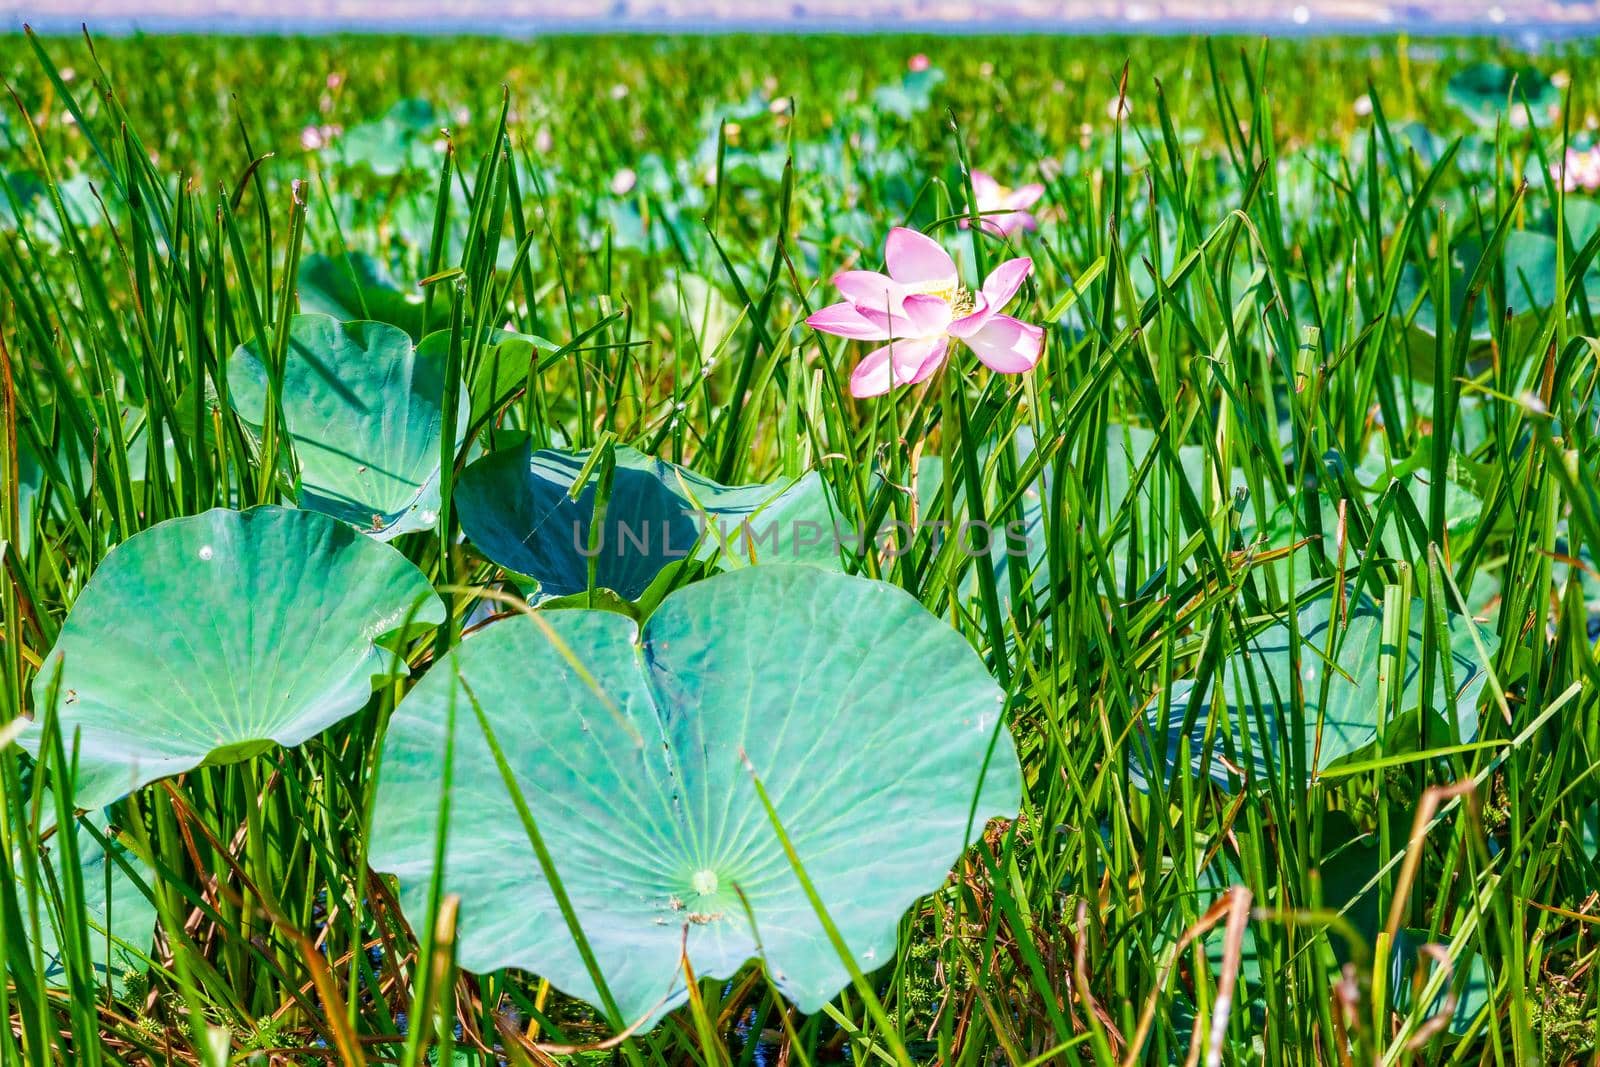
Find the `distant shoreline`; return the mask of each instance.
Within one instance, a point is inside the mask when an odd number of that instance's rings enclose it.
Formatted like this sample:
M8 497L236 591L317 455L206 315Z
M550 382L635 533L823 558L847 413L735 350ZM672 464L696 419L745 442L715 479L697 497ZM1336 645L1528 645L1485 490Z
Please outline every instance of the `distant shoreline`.
M1521 47L1600 36L1600 21L1553 18L1515 21L1414 19L1387 21L1322 17L1303 24L1291 18L1206 18L1026 20L1008 19L924 22L912 25L873 18L744 19L644 18L496 18L479 16L446 18L425 25L415 19L300 16L126 16L81 18L15 13L0 16L0 34L21 32L25 23L44 36L76 35L87 20L90 32L99 36L382 36L524 38L607 35L775 35L820 36L870 33L885 36L1127 36L1144 35L1269 36L1290 38L1411 36L1416 37L1499 37Z

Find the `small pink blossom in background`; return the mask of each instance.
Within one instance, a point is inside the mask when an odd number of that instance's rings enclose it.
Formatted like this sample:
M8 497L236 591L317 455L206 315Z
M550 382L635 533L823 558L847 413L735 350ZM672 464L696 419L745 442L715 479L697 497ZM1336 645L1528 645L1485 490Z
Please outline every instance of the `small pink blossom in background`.
M628 85L621 83L617 83L612 86L610 93L611 99L620 101L628 96L630 91Z
M973 170L971 176L977 211L983 216L980 221L984 230L1005 239L1020 230L1032 231L1037 229L1037 219L1029 209L1041 198L1045 190L1041 183L1029 183L1015 189L1005 186L985 172ZM969 220L963 218L958 224L963 228L969 227Z
M336 90L343 84L345 76L342 72L331 72L327 75L326 82L326 87L330 90Z
M1354 113L1360 117L1370 116L1373 112L1373 103L1369 94L1363 94L1354 100L1353 107Z
M542 154L550 152L553 147L553 135L548 126L541 126L535 134L534 143L535 150Z
M927 71L931 65L931 59L924 53L917 53L908 60L907 66L910 71L914 73L919 73Z
M615 173L611 180L609 187L612 194L619 197L627 194L635 187L637 180L637 174L632 168L624 167Z
M76 76L75 68L69 66L60 69L59 73L60 77L63 82L72 82Z
M1021 374L1035 367L1043 351L1043 328L999 313L1013 298L1032 269L1031 258L1014 258L996 266L977 293L962 288L955 262L936 241L914 230L898 227L889 231L884 252L888 274L859 270L843 271L832 280L846 300L818 310L805 321L815 330L850 339L891 342L865 355L851 374L850 391L857 399L882 395L895 386L922 383L946 362L952 338L966 344L988 368L999 373Z
M1600 144L1583 151L1568 147L1563 160L1551 167L1552 177L1560 182L1565 192L1594 192L1600 189Z
M308 125L301 131L300 140L302 148L308 151L314 151L330 145L342 132L342 128L335 125Z

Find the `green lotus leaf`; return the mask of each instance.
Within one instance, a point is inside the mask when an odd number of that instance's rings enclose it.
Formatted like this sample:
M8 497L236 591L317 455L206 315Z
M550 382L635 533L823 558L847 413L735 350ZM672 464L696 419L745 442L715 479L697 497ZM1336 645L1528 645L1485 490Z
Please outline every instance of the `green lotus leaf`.
M79 808L101 807L152 781L206 764L225 763L262 752L275 744L292 747L361 709L370 697L373 677L404 672L403 663L376 645L406 622L437 623L444 618L442 605L419 570L391 548L315 512L267 506L240 512L221 509L165 522L133 536L110 552L77 598L33 685L36 714L43 715L53 691L63 739L77 738L79 767L74 802ZM37 758L43 730L36 722L18 741Z
M548 888L477 718L480 708L503 750L622 1017L651 1022L686 999L679 954L685 950L697 976L727 976L760 954L779 988L806 1013L822 1008L849 980L785 855L751 780L759 775L799 859L856 961L868 971L893 960L897 922L907 907L937 886L989 817L1015 814L1021 798L1020 770L1009 733L1002 724L1003 696L967 643L896 587L809 567L774 565L738 569L685 587L667 597L643 628L611 612L570 610L502 620L465 641L400 703L386 735L373 827L371 864L399 878L402 908L419 928L426 920L447 725L454 715L454 769L443 885L460 899L458 958L472 972L524 967L593 1004L599 997Z
M1163 718L1160 700L1153 700L1143 730L1134 732L1129 767L1134 784L1144 790L1147 760L1168 777L1179 761L1181 739L1188 736L1190 770L1199 776L1204 762L1211 778L1226 791L1234 788L1240 776L1229 767L1243 768L1247 782L1260 782L1281 773L1286 750L1295 736L1292 686L1300 684L1304 702L1304 783L1308 789L1317 773L1375 742L1382 708L1379 663L1384 650L1382 606L1364 595L1352 594L1342 621L1334 616L1335 598L1325 594L1302 604L1298 615L1299 647L1293 645L1287 620L1274 621L1248 640L1248 650L1234 652L1221 663L1202 705L1191 708L1194 680L1177 681L1170 689L1170 712ZM1448 619L1452 691L1447 689L1441 665L1435 664L1432 689L1424 709L1438 725L1430 727L1433 743L1442 743L1453 700L1463 742L1477 736L1477 701L1488 673L1468 630L1474 627L1490 655L1498 642L1493 633L1460 615ZM1422 706L1421 675L1425 604L1412 601L1402 680L1401 711L1406 714Z
M596 565L596 585L637 600L666 568L693 555L719 551L737 558L821 563L836 558L834 526L821 480L814 472L794 481L727 487L681 467L624 447L614 448L615 470L600 533L593 531L598 464L590 464L590 451L535 450L526 444L487 455L466 467L456 485L454 499L464 533L487 558L512 571L538 581L545 596L563 596L587 590L590 556ZM579 492L572 490L588 467L588 477Z
M316 253L303 257L298 268L297 287L301 312L308 314L326 314L342 321L371 320L399 327L414 339L422 336L424 303L421 291L407 292L381 262L364 253L352 252L328 256Z
M426 100L408 98L397 101L382 117L350 128L324 151L325 155L343 163L364 165L378 176L388 177L415 170L436 170L438 152L434 145L442 136L441 129L449 120Z
M920 71L911 71L902 76L898 83L886 83L875 88L872 95L873 105L879 110L893 114L902 119L909 119L931 106L934 90L945 81L945 73L937 67L930 67Z
M989 513L983 526L975 524L965 506L966 496L964 478L955 488L954 506L959 515L954 529L937 528L932 535L939 540L955 539L958 552L982 557L986 553L1003 611L1010 612L1012 591L1010 571L1018 568L1020 585L1031 598L1044 594L1047 589L1044 513L1050 490L1051 472L1047 469L1022 492L1015 510L1003 516ZM919 460L916 481L919 522L926 527L931 522L942 521L940 491L944 482L944 465L941 457L931 456ZM972 599L982 594L977 567L965 571L958 588L963 598ZM1018 433L1016 443L1020 462L1026 462L1033 446L1031 433ZM993 447L986 447L979 455L980 464L987 465Z
M108 839L106 848L84 824L75 828L78 869L82 885L89 957L96 972L120 990L125 975L147 971L157 917L156 908L127 871L131 867L149 885L154 875L138 856L116 840L104 814L98 811L80 816L80 823L90 825ZM42 889L39 947L45 959L45 980L53 985L64 985L66 979L56 915L47 902L61 900L63 872L59 844L63 837L60 831L42 847L41 883ZM53 815L53 801L46 797L44 811ZM24 923L32 921L24 911Z
M1562 208L1564 226L1568 234L1574 238L1578 247L1600 228L1600 200L1576 194L1569 194L1564 197ZM1548 220L1554 233L1554 217Z
M1140 476L1140 469L1156 446L1156 434L1140 427L1116 425L1108 427L1104 471L1103 524L1117 578L1122 576L1132 532L1137 529L1141 543L1153 535L1165 538L1164 505L1176 488L1167 464L1158 456ZM1003 611L1011 611L1012 568L1019 570L1018 587L1035 600L1048 594L1046 510L1052 493L1053 467L1047 464L1018 497L1014 508L1003 515L988 513L986 529L940 531L938 537L958 537L961 551L982 554L986 548ZM935 520L945 470L940 457L924 457L918 464L916 489L922 524ZM1216 507L1215 489L1209 501L1204 488L1205 450L1198 446L1182 446L1178 451L1180 468L1203 506ZM1029 461L1036 446L1030 429L1017 431L1013 443L1019 469ZM975 568L962 577L961 592L964 597L977 597L980 589ZM955 489L955 506L967 523L964 482ZM1244 485L1243 473L1234 467L1224 492ZM987 469L995 448L990 443L979 450L979 461ZM1137 491L1132 483L1139 476Z
M1502 289L1487 287L1475 300L1470 323L1465 323L1467 285L1483 254L1483 246L1475 240L1458 241L1450 247L1449 320L1457 330L1470 327L1474 359L1486 355L1492 335L1491 322L1507 319L1508 345L1517 349L1532 340L1550 309L1558 303L1556 280L1557 239L1546 233L1520 229L1506 235L1501 251ZM1416 309L1406 330L1412 373L1425 380L1431 377L1437 353L1438 313L1432 297L1433 282L1410 263L1402 270L1394 310L1404 317ZM1588 293L1600 288L1600 264L1591 263L1581 283ZM1580 242L1587 236L1582 230L1573 230Z
M0 175L0 230L15 231L21 229L25 218L36 210L35 205L48 196L48 186L37 174L29 171L17 171Z
M674 324L675 331L681 327L680 341L686 345L691 344L699 351L702 364L707 365L720 354L742 319L741 314L716 286L701 276L685 272L679 272L656 288L652 296L653 305L662 321Z
M1363 943L1370 947L1380 927L1376 889L1366 889L1380 868L1374 832L1361 830L1343 811L1326 811L1322 817L1322 854L1314 865L1322 878L1321 905L1327 910L1340 913ZM1250 888L1257 908L1272 912L1281 887L1248 878L1232 851L1221 849L1191 879L1176 872L1169 876L1173 894L1168 897L1166 884L1157 893L1172 903L1157 936L1157 951L1162 954L1178 941L1195 919L1220 900L1232 885ZM1267 1009L1262 980L1263 967L1270 971L1275 965L1270 942L1257 934L1285 933L1286 925L1253 917L1244 928L1232 1011L1247 1012L1256 1028L1264 1027ZM1226 945L1225 926L1221 922L1201 937L1212 982L1224 971ZM1188 1049L1195 1007L1187 991L1173 998L1173 1019L1180 1049ZM1339 966L1353 957L1354 949L1341 929L1330 938L1334 964L1327 973L1335 981ZM1193 896L1186 907L1178 907L1180 899Z
M493 329L487 336L478 356L470 387L470 422L474 427L488 422L492 416L526 389L530 376L536 374L541 356L558 351L561 346L542 336ZM424 347L434 343L433 338L440 337L448 345L449 333L441 331L424 339Z
M416 346L400 328L374 322L338 322L324 315L298 315L291 321L281 400L284 421L301 468L300 506L349 522L380 540L431 527L437 520L446 357L442 344ZM241 418L259 433L269 395L267 367L257 341L238 347L229 363L230 397ZM456 422L457 446L467 427L467 400L460 400Z
M1169 532L1168 507L1178 498L1180 478L1193 491L1197 505L1209 516L1249 485L1243 470L1235 465L1219 478L1207 477L1214 468L1208 463L1206 447L1183 444L1176 449L1177 468L1159 448L1158 435L1147 428L1129 425L1107 426L1100 537L1105 538L1113 579L1120 587L1127 579L1130 554L1141 567L1149 568L1148 559L1164 559ZM1179 504L1178 519L1183 537L1190 533ZM1147 570L1136 578L1141 583L1152 577Z
M17 456L18 472L17 494L18 522L20 537L17 550L24 559L28 556L32 545L39 506L39 496L44 484L44 473L33 447L26 437L19 435Z
M1518 124L1550 122L1558 112L1561 94L1548 77L1531 66L1509 67L1494 62L1480 62L1461 69L1449 78L1445 91L1446 100L1480 125L1493 127L1510 108L1513 122ZM1523 112L1524 98L1530 112Z
M1423 1018L1444 1018L1444 1032L1460 1038L1470 1032L1474 1020L1489 1004L1493 985L1482 954L1472 945L1450 967L1445 984L1429 1002ZM1445 964L1431 953L1425 954L1422 948L1430 943L1429 933L1426 929L1400 928L1389 956L1389 988L1393 991L1395 1007L1400 1013L1409 1013L1418 994L1425 991L1433 973ZM1447 953L1451 950L1449 945L1432 942Z
M1357 494L1375 522L1384 496L1397 483L1424 520L1431 508L1432 442L1426 436L1409 457L1387 457L1381 436L1374 436L1359 464L1332 448L1322 456L1326 473L1322 487L1316 493L1322 550L1331 564L1338 558L1339 503L1340 477ZM1478 476L1471 463L1454 450L1450 455L1445 482L1444 531L1449 545L1468 545L1484 515L1484 503L1474 490ZM1310 536L1309 524L1301 510L1303 497L1297 494L1275 506L1262 527L1255 523L1253 510L1247 509L1239 530L1245 542L1261 542L1269 549L1288 549ZM1353 574L1361 559L1374 556L1410 560L1416 552L1415 543L1400 536L1406 526L1398 509L1392 507L1380 530L1370 531L1365 541L1358 534L1356 524L1347 518L1344 531L1348 542L1346 565ZM1286 582L1292 565L1297 582L1307 586L1316 576L1311 559L1312 548L1305 548L1273 562L1256 564ZM1471 408L1463 403L1459 414L1471 414ZM1418 558L1417 565L1426 566L1426 560Z
M51 184L30 170L6 174L0 173L0 231L28 232L43 245L54 248L62 244L64 231L60 216L51 196ZM96 230L103 222L107 211L115 218L121 217L123 204L108 190L103 190L103 199L96 196L88 174L80 172L54 181L54 189L72 226L80 230Z

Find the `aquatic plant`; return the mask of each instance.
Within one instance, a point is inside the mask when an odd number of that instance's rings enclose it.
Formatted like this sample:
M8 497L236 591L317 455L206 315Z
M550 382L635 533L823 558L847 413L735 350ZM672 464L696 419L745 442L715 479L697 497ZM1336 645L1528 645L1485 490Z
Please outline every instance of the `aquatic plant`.
M535 580L542 594L559 598L595 587L611 590L627 600L639 600L663 574L692 558L769 559L837 565L836 524L820 480L815 474L763 484L726 487L683 467L652 458L628 447L613 447L598 455L590 451L536 450L526 443L479 458L463 471L455 493L463 531L478 550L513 573Z
M945 363L952 338L967 344L985 365L999 373L1018 374L1033 368L1043 352L1043 329L1000 313L1018 292L1032 268L1032 260L1022 256L997 265L976 292L962 288L955 263L939 243L917 231L899 227L889 232L885 247L887 274L856 270L841 272L832 281L846 298L807 317L807 324L817 330L852 339L891 342L863 357L851 374L850 389L855 397L879 396L897 385L916 384L928 378Z
M437 334L418 346L400 328L377 322L338 322L325 315L298 315L291 320L281 369L274 371L274 356L257 341L238 347L229 363L230 399L244 422L259 436L270 418L277 422L276 403L298 468L297 487L300 506L333 516L382 541L433 526L438 521L441 438L444 431L448 334ZM459 393L454 417L448 420L458 448L467 430L469 401Z
M359 710L369 701L375 680L405 674L405 664L383 649L382 641L410 625L442 622L443 608L424 576L398 552L315 512L264 506L241 512L219 509L158 524L113 548L76 600L33 684L38 716L53 715L75 765L73 801L80 808L101 807L148 783L198 767L240 761L276 746L295 746ZM43 722L37 722L18 742L37 757L43 738Z

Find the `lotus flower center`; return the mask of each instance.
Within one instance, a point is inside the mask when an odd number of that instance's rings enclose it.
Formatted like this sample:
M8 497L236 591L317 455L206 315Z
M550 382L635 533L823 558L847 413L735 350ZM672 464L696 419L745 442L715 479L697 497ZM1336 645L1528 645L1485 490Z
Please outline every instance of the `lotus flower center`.
M975 308L975 295L969 290L958 286L951 286L938 283L925 283L921 285L907 285L906 290L908 295L920 295L931 296L945 302L950 308L953 317L957 318L970 314Z
M709 869L702 869L693 874L691 880L691 887L695 893L705 897L715 894L719 887L719 880L717 874Z

